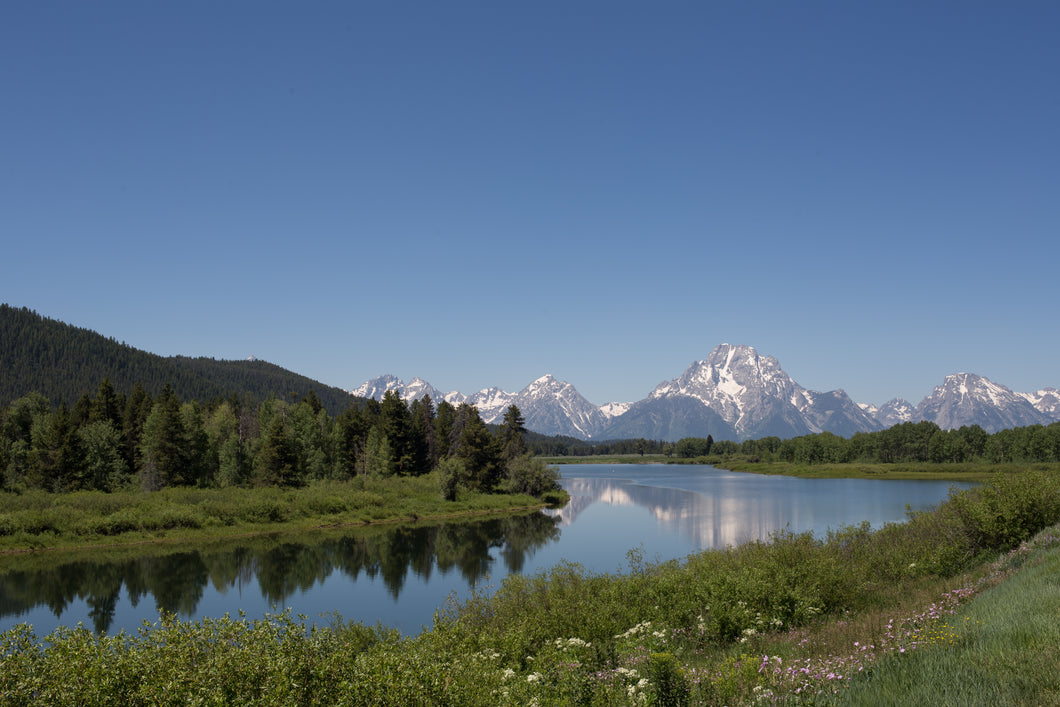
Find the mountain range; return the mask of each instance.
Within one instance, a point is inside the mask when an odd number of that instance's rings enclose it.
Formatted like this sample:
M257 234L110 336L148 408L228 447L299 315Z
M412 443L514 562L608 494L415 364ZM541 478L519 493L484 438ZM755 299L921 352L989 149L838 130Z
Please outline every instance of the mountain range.
M643 438L675 441L685 437L712 437L716 440L741 440L775 436L785 438L827 431L847 438L858 432L870 432L905 422L932 421L945 430L975 424L992 433L1005 428L1060 422L1060 391L1050 387L1031 393L1016 393L975 373L953 373L917 405L898 398L879 406L855 403L842 389L822 393L804 388L783 371L776 357L761 355L751 346L723 344L716 347L706 359L694 362L678 377L660 384L645 398L636 402L593 405L569 383L545 374L515 394L491 386L467 396L455 391L443 393L418 377L407 383L389 374L367 381L350 393L360 397L380 399L390 389L408 401L429 395L433 401L475 404L486 423L499 422L507 406L514 404L522 411L527 429L546 435L565 435L585 440Z

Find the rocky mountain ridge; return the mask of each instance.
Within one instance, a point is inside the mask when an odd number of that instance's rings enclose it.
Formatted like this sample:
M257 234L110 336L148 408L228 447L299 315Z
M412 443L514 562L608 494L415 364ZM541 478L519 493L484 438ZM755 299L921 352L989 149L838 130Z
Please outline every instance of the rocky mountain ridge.
M395 390L407 402L429 394L432 400L476 405L486 423L499 422L507 406L517 404L530 430L549 435L566 435L582 439L646 438L673 441L689 436L739 440L776 436L784 438L826 431L845 437L912 421L929 420L946 429L977 424L989 433L1005 428L1060 421L1060 391L1048 387L1032 393L1016 393L979 375L964 373L950 375L916 406L897 398L879 407L856 403L842 390L821 392L805 389L784 372L776 358L760 354L751 346L723 344L716 347L705 360L693 362L679 377L659 384L647 397L637 402L593 405L569 383L545 374L515 394L494 387L466 396L458 392L443 393L418 377L407 384L389 374L367 381L351 393L379 400L387 390Z

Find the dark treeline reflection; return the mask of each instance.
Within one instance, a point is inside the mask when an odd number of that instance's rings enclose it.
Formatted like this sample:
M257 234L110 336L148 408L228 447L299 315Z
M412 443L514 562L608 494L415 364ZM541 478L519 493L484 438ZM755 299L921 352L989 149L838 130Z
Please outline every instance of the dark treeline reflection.
M396 600L410 572L427 580L434 572L458 571L470 585L490 574L495 549L508 572L519 572L534 550L558 539L560 532L555 518L537 513L475 522L434 525L396 526L385 531L318 538L269 537L221 549L197 550L111 561L78 561L27 570L19 569L0 574L0 616L17 616L37 606L46 606L58 619L73 600L83 599L88 603L90 620L97 633L109 632L123 584L133 607L146 597L152 596L159 610L187 616L194 614L208 583L221 591L256 580L267 602L282 607L290 595L308 589L337 572L355 579L362 574L373 579L380 576L388 591Z

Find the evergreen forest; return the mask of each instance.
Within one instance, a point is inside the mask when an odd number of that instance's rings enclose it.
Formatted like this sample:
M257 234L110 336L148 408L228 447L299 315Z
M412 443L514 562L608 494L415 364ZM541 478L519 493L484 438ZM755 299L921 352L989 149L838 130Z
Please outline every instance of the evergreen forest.
M377 478L420 476L438 470L444 498L454 500L459 487L486 493L500 491L541 496L555 486L556 473L527 454L523 416L515 405L508 407L502 425L488 428L473 405L441 403L436 408L428 396L408 404L392 391L381 400L356 400L337 416L330 415L313 391L297 402L271 396L260 402L236 395L205 403L181 400L168 384L154 397L139 383L128 393L120 393L104 378L93 396L83 395L70 407L64 402L54 405L40 393L27 394L0 408L0 484L8 490L39 489L56 492L83 490L112 491L138 487L149 492L170 487L301 486L315 480L345 480L360 476Z
M271 396L296 401L312 390L330 415L338 415L351 404L351 395L346 391L320 383L267 362L257 360L235 361L180 356L165 357L143 351L95 332L43 317L28 309L0 303L0 404L36 392L56 404L64 402L70 407L84 395L93 395L103 378L108 378L115 389L129 391L139 382L151 396L159 396L167 383L181 400L208 400L227 397L235 392L261 400Z

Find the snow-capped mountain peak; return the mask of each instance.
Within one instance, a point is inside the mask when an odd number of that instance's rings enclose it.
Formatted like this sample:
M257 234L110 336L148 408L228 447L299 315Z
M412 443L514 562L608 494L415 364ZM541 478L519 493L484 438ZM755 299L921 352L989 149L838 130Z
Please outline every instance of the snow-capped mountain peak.
M968 424L977 424L990 431L1011 427L1039 424L1048 424L1051 420L1024 397L979 375L967 373L958 373L947 376L942 384L938 387L916 407L915 418L933 421L943 429L950 429Z
M1052 423L1060 419L1060 390L1046 387L1034 393L1018 393L973 373L951 374L916 406L898 397L879 406L855 404L842 389L819 393L802 387L786 374L775 357L760 355L752 346L721 344L704 359L693 362L679 377L659 384L644 399L633 403L610 403L597 407L585 400L571 384L546 373L515 394L491 386L469 396L454 392L443 394L419 377L406 384L390 374L371 379L351 393L380 400L387 390L396 390L407 402L429 394L433 400L475 405L486 423L499 423L512 403L521 410L527 428L544 434L603 439L642 437L675 441L686 436L741 440L775 436L786 438L824 431L846 436L862 431L871 431L907 422L931 421L946 429L975 424L990 432L1010 427Z
M617 417L623 414L629 410L633 403L629 402L609 402L599 407L602 414L608 419Z
M1041 412L1060 419L1060 391L1055 388L1049 387L1037 391L1033 393L1016 393L1025 399Z
M765 398L805 403L805 391L797 386L783 371L775 358L760 355L752 346L723 344L714 349L705 360L695 362L678 378L657 386L649 397L657 399L675 396L685 396L699 401L711 408L728 423L739 428L753 426L754 411Z
M390 374L386 374L367 381L357 388L349 392L353 395L358 397L381 400L386 392L393 390L402 391L405 386L404 382L398 378Z

